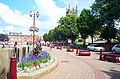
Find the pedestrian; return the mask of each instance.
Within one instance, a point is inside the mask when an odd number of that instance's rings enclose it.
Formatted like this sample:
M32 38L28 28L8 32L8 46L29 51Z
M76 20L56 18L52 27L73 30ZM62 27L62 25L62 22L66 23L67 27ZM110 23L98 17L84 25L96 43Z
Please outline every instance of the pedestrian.
M52 44L50 44L50 49L52 49Z
M5 48L5 46L3 42L2 44L2 48Z

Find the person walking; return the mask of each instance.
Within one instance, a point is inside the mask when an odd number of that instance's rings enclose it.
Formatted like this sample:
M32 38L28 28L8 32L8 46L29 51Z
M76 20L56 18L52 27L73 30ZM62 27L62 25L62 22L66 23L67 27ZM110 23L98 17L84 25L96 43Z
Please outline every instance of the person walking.
M2 44L2 48L5 48L5 44L3 42Z

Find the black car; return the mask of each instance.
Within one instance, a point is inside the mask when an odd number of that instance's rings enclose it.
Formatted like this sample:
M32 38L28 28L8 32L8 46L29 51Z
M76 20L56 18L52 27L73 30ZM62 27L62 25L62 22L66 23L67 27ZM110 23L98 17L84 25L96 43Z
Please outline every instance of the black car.
M69 47L72 48L76 49L78 46L74 44L70 44Z

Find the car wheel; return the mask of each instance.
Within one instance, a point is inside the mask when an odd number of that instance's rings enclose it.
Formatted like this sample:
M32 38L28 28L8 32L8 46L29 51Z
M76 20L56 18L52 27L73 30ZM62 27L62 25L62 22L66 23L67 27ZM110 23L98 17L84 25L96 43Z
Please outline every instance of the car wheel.
M114 50L113 49L112 53L116 54L116 51Z
M93 50L96 52L96 49Z
M90 50L88 47L87 50Z

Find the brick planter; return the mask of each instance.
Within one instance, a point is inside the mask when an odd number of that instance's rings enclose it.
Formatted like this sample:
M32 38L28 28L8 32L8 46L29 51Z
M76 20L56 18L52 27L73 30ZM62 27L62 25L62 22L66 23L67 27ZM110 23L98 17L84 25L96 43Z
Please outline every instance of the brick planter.
M40 79L44 76L51 72L52 71L58 66L58 62L56 58L55 59L55 60L52 64L48 66L35 71L28 73L17 73L17 79L34 79L39 78Z

